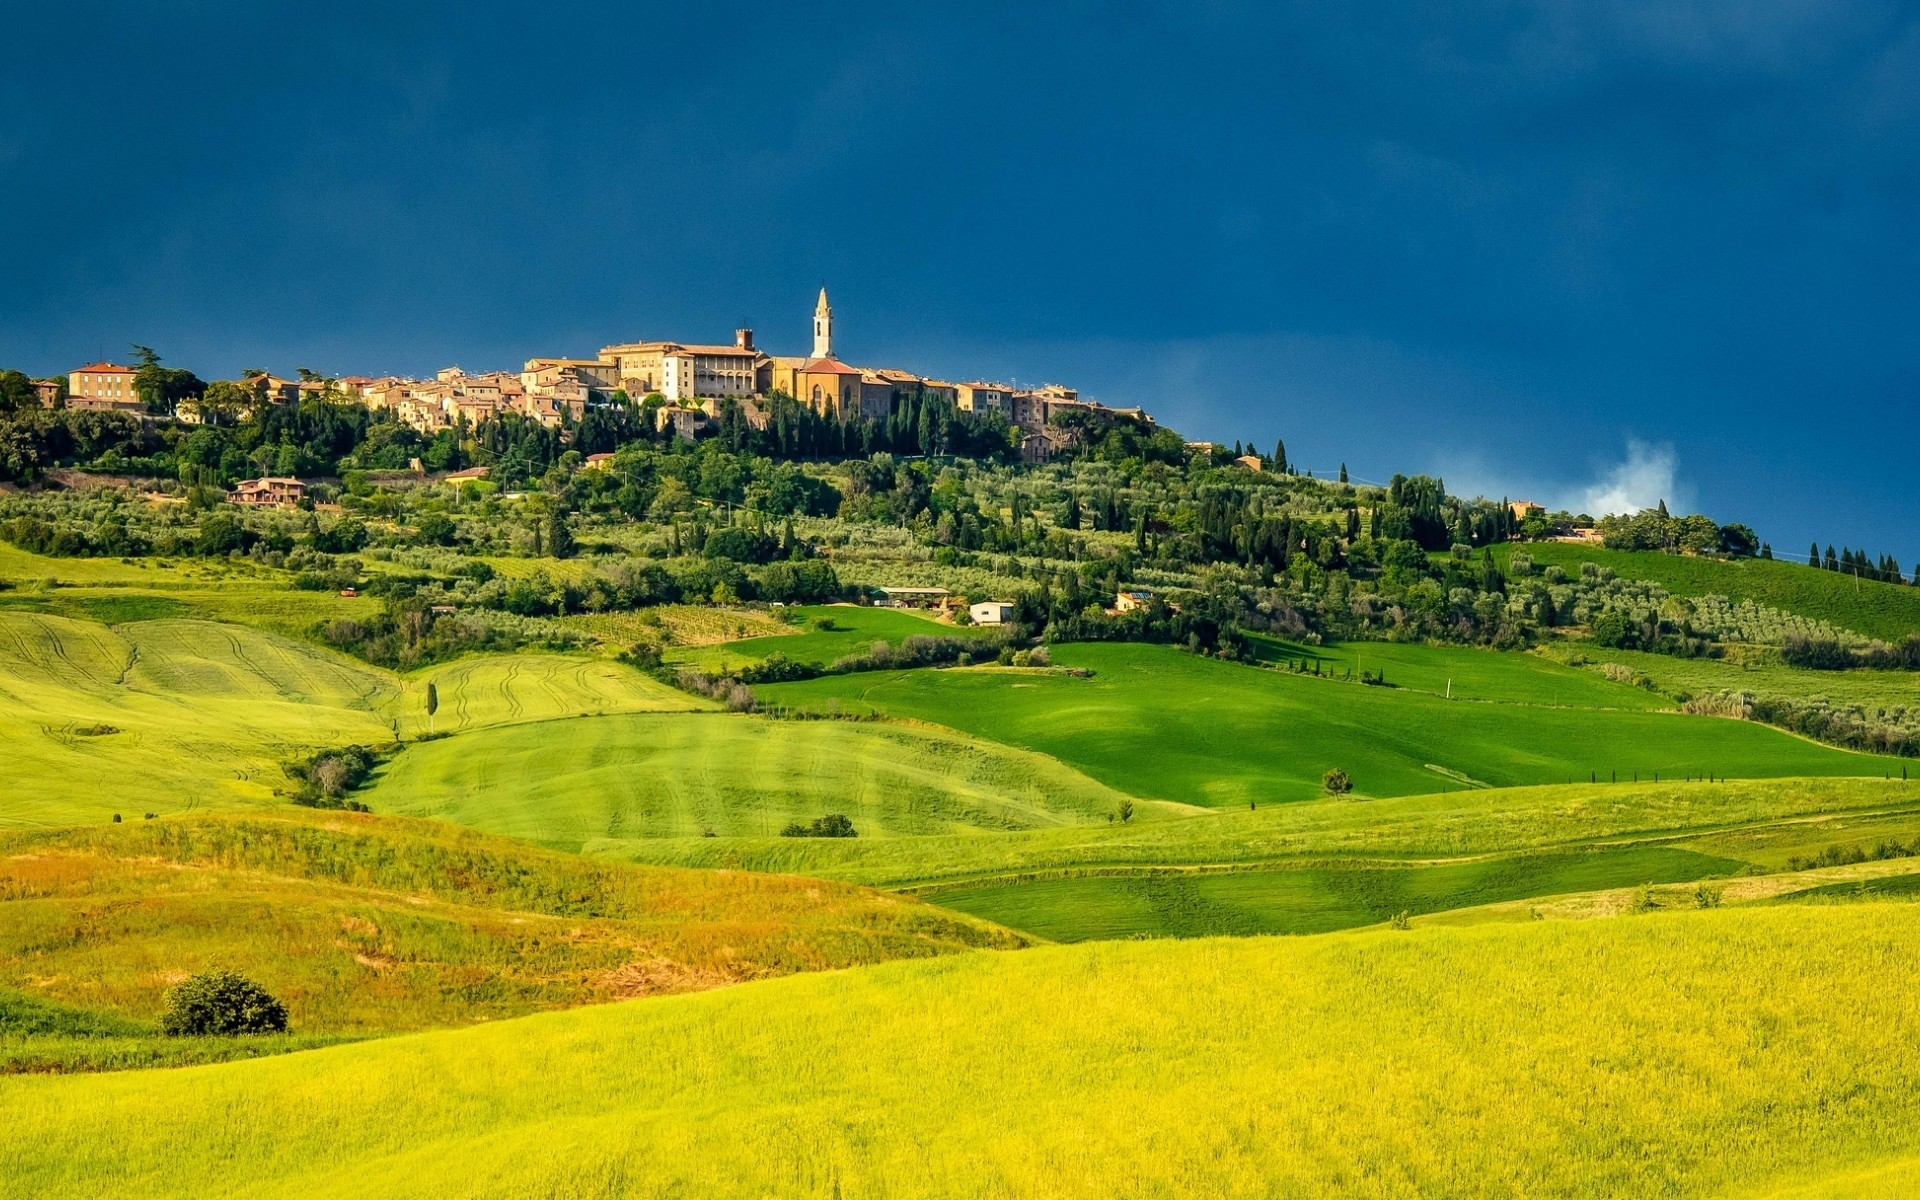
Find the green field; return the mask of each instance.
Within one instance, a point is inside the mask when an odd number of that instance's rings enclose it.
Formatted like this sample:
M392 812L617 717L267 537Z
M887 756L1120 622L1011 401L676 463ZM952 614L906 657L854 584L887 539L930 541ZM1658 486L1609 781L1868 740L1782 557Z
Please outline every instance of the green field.
M0 808L0 827L102 822L115 814L168 813L266 801L288 784L281 763L313 748L351 744L378 745L425 732L424 689L430 680L438 687L440 710L434 724L443 731L596 712L685 710L709 706L615 662L553 655L488 655L422 671L405 679L337 654L240 625L199 621L140 621L114 626L22 612L0 612L0 736L9 745L9 793Z
M1696 696L1712 692L1733 691L1806 699L1824 699L1838 705L1858 705L1870 711L1881 709L1920 708L1920 672L1856 669L1836 671L1819 671L1790 667L1773 660L1753 662L1722 659L1683 658L1637 651L1601 648L1582 643L1550 648L1550 654L1582 657L1594 663L1617 663L1635 669L1663 694Z
M769 976L988 946L1019 945L1012 935L917 901L816 880L739 873L640 868L554 853L438 823L286 808L265 812L172 818L74 830L0 833L0 1071L193 1061L220 1049L221 1042L155 1038L152 1027L168 985L213 965L242 970L283 1000L300 1037L380 1034L462 1024L637 995L683 991ZM248 1054L254 1043L227 1041L228 1053Z
M1920 1101L1908 1065L1920 1050L1920 936L1906 904L1783 907L1305 938L1099 944L886 965L191 1070L0 1081L0 1143L9 1194L37 1197L359 1195L405 1196L842 1195L1111 1197L1115 1195L1505 1197L1719 1196L1744 1200L1900 1178L1920 1151Z
M1364 642L1309 645L1257 634L1249 636L1259 662L1289 665L1343 681L1360 679L1365 672L1383 678L1390 687L1456 699L1584 708L1643 710L1673 708L1673 701L1642 688L1612 681L1592 672L1563 664L1541 655L1452 646Z
M1091 679L1055 671L980 668L863 673L757 688L770 701L803 708L829 705L930 721L1050 755L1122 791L1148 798L1227 808L1309 798L1321 793L1321 774L1336 767L1349 772L1359 795L1421 794L1447 784L1502 787L1632 777L1880 775L1887 761L1814 744L1759 725L1673 714L1463 700L1225 663L1160 646L1100 644L1058 646L1054 663L1092 671ZM1582 690L1632 695L1637 689L1595 678L1578 682ZM1560 678L1566 667L1518 656L1512 665ZM1489 679L1509 670L1506 665L1486 668Z
M778 653L794 661L827 665L844 656L867 651L877 640L896 645L909 636L988 636L988 631L978 627L964 627L934 620L930 615L910 610L841 605L795 607L786 611L796 620L792 633L743 639L718 645L670 648L666 656L668 661L697 667L713 674L723 674L729 668L748 664ZM826 631L817 627L821 621L831 621L834 628Z
M698 838L704 835L774 837L786 824L837 812L851 817L862 838L1015 830L1108 819L1126 797L1048 758L935 728L841 721L777 721L755 716L714 713L635 715L508 726L415 745L397 757L363 798L378 811L434 817L571 850L599 839ZM1140 804L1140 819L1183 812L1184 806Z
M1721 595L1736 601L1746 600L1895 644L1920 630L1920 588L1856 579L1852 576L1779 560L1750 559L1733 561L1676 555L1654 551L1626 552L1570 543L1532 543L1496 548L1496 557L1503 565L1512 552L1526 552L1538 566L1558 565L1576 574L1581 563L1591 562L1613 569L1619 577L1657 583L1675 596Z
M936 903L1054 941L1073 942L1099 938L1321 933L1379 923L1401 914L1413 915L1592 889L1716 878L1742 869L1745 864L1670 847L1654 846L1506 857L1418 867L1381 864L1206 872L1170 870L1103 876L1078 876L933 889L922 894Z

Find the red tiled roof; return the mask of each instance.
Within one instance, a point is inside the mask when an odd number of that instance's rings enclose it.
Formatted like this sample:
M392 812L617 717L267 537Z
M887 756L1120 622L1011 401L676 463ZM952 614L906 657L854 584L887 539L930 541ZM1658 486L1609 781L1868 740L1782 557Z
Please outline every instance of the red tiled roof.
M88 373L92 374L105 373L112 373L135 374L135 369L114 364L102 362L78 368L74 373Z
M831 357L812 358L799 369L804 373L817 374L860 375L859 371Z

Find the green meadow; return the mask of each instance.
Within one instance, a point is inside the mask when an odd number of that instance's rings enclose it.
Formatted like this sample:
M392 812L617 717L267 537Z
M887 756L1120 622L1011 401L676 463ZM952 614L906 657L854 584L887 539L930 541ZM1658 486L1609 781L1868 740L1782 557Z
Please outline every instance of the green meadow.
M1109 785L1137 796L1205 806L1233 807L1306 799L1320 794L1323 773L1336 767L1350 773L1356 794L1373 797L1425 793L1441 786L1506 787L1581 781L1707 775L1740 777L1881 775L1887 760L1818 745L1762 726L1738 721L1643 711L1471 700L1226 663L1159 646L1088 644L1057 647L1052 671L976 668L863 673L759 687L757 693L784 706L878 712L937 723L1051 755ZM1566 683L1570 692L1638 700L1638 690L1590 676ZM1524 657L1486 673L1536 668L1557 680L1570 672L1560 665Z
M933 727L838 721L786 721L718 712L702 714L661 713L502 726L412 746L387 766L363 798L378 811L433 817L572 850L602 839L775 837L786 825L833 813L849 815L862 839L1007 831L1107 819L1127 797L1049 758ZM1181 813L1184 806L1141 803L1139 820Z
M715 645L670 648L665 658L718 675L779 653L792 661L827 665L846 655L867 651L877 640L896 644L910 636L988 636L981 627L965 627L935 620L931 616L911 610L835 605L798 606L784 611L793 624L791 633L742 639Z
M1779 907L1292 938L1103 943L880 965L188 1070L0 1080L0 1144L10 1194L35 1197L278 1195L484 1196L743 1195L864 1196L1362 1195L1388 1197L1846 1196L1909 1175L1920 1148L1920 1096L1908 1076L1920 1043L1920 937L1907 904Z

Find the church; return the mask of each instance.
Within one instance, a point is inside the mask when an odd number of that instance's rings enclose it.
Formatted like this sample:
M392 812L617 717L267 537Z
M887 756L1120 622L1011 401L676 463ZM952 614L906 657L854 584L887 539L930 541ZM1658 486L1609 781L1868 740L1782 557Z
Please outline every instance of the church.
M814 313L812 355L807 358L775 357L772 361L771 389L791 396L818 412L843 418L859 412L861 407L862 372L840 361L833 351L833 315L826 288L822 287Z

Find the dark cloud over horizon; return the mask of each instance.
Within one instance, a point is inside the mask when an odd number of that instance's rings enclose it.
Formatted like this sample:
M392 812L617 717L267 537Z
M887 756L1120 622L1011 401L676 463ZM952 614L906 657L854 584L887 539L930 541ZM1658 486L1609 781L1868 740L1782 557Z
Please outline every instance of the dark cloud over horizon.
M802 344L813 288L831 284L849 357L948 372L1077 381L1115 402L1142 403L1193 435L1290 443L1299 458L1373 477L1397 470L1447 470L1456 486L1583 495L1632 462L1629 443L1671 448L1673 487L1723 519L1748 519L1782 550L1817 538L1920 559L1920 510L1906 486L1920 379L1920 12L1899 3L1683 3L1326 5L620 6L154 4L26 6L7 20L24 52L0 78L1 362L49 372L139 340L206 374L307 365L346 372L493 365L639 335L717 336L746 319L774 349Z

